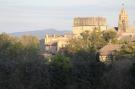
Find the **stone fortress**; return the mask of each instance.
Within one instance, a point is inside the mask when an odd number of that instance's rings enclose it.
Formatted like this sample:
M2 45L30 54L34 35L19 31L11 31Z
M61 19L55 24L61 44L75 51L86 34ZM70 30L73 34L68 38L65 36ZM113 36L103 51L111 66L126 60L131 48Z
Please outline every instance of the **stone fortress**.
M107 30L107 23L106 18L102 17L89 17L83 18L77 17L79 18L74 18L73 27L73 34L77 36L81 34L80 33L84 32L85 31L92 31L97 28L101 30L102 31Z
M46 34L45 37L45 42L44 40L45 47L45 51L48 53L54 54L58 52L61 49L65 47L68 43L69 39L76 37L79 37L82 32L88 31L92 31L96 29L100 29L102 31L108 30L107 22L106 18L102 17L76 17L78 18L74 18L73 25L72 34L58 35L50 35ZM128 15L124 8L124 4L120 12L119 17L118 25L117 30L115 29L117 32L118 36L118 40L129 40L129 39L133 41L135 41L135 31L131 29L130 28L128 24Z
M68 44L69 39L76 37L79 37L81 33L85 32L86 31L91 31L91 32L95 29L97 28L101 30L102 31L107 30L107 25L106 18L102 17L88 17L84 18L86 17L82 18L78 17L79 18L74 18L73 25L73 29L72 34L59 35L55 35L54 33L54 35L50 35L46 34L45 39L45 48L46 52L54 54L58 52L56 51L58 51L64 47Z
M67 34L63 35L54 35L56 34L52 35L47 35L46 33L45 39L44 43L45 41L45 51L48 53L55 54L56 53L61 49L65 47L68 43L69 39L70 39L74 36L72 35Z

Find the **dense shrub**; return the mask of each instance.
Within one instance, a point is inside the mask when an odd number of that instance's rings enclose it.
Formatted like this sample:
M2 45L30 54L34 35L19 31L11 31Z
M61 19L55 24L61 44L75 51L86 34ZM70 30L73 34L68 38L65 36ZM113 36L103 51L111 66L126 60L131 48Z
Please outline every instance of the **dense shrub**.
M96 56L97 49L101 47L106 44L106 42L102 44L102 39L97 34L101 34L99 33L93 33L92 37L97 40L99 40L97 42L93 40L92 44L97 44L94 46L85 39L81 45L77 44L72 44L76 46L70 46L66 51L70 51L69 52L61 54L56 55L51 58L51 60L47 61L43 58L38 55L39 51L39 42L37 38L30 36L24 36L19 38L15 37L5 34L0 34L0 89L134 89L135 87L135 66L134 53L132 54L130 53L134 52L134 45L130 45L126 47L115 58L120 60L115 60L109 64L101 63ZM107 31L107 33L104 33L104 37L109 37L107 36L111 37L105 40L108 41L113 38L115 37L110 35ZM133 56L124 56L127 52L131 54ZM77 47L83 47L78 49ZM87 38L86 36L83 38ZM73 47L73 51L71 48ZM87 43L87 45L84 44Z

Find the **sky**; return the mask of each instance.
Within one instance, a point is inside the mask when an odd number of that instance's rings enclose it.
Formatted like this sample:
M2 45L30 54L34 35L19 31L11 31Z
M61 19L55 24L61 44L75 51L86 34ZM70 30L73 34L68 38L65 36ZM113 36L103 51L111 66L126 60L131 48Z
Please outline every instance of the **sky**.
M125 4L125 8L128 13L129 17L129 23L135 25L135 17L134 19L135 13L135 0L124 0L126 1L118 0L0 0L0 33L3 32L11 33L14 32L20 32L27 31L40 30L49 29L51 28L59 30L72 30L73 18L76 17L85 17L98 16L102 16L106 18L109 27L117 26L118 20L118 16L120 12L122 2L126 3Z

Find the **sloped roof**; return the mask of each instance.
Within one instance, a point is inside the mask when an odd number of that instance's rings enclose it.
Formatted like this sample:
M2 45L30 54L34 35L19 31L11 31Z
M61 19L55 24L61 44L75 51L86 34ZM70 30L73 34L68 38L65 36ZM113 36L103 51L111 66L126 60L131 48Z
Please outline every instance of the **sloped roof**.
M118 40L127 41L135 41L135 34L132 35L130 32L129 35L123 35L118 38Z
M122 45L116 44L109 44L105 46L99 50L100 54L100 55L104 55L105 56L109 55L113 52L115 51L119 51Z

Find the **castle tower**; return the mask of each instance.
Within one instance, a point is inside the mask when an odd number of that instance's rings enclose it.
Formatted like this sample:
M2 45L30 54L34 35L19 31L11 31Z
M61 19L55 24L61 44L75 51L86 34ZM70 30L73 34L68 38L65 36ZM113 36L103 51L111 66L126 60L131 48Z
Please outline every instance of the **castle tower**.
M122 8L120 13L119 16L118 29L118 33L121 34L125 32L127 32L128 28L128 16L124 8L124 4L122 4Z

